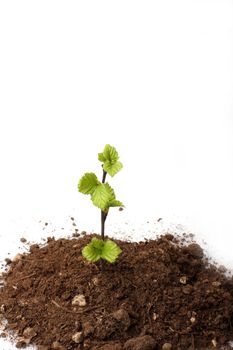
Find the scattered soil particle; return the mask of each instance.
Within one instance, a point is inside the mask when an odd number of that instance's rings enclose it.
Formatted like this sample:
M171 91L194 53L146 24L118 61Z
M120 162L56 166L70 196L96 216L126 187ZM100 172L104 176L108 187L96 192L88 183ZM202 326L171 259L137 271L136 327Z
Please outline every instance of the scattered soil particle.
M74 237L80 237L80 233L78 233L78 230L74 230L76 231L71 235Z
M10 258L5 258L5 261L7 265L10 265L12 261Z
M185 236L183 242L170 234L162 236L157 239L138 243L117 241L123 251L116 264L100 263L93 264L85 261L81 254L81 249L94 237L83 232L81 238L61 239L48 238L46 245L32 244L28 253L21 254L10 262L6 261L8 271L1 274L4 284L0 291L0 317L8 321L3 334L14 333L17 348L23 348L30 344L37 345L38 350L64 349L69 350L185 350L230 349L228 342L233 339L233 277L228 277L204 257L202 248L195 243L185 245L189 237Z

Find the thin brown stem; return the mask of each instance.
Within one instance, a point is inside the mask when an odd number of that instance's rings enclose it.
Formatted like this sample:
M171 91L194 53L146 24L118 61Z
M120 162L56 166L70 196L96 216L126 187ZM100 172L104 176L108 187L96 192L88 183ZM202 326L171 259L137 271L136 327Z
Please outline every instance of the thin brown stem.
M105 223L108 213L105 212L101 210L101 237L104 241L105 237Z
M103 172L102 183L105 183L107 173L104 169Z
M107 213L102 210L101 211L101 237L104 241L105 237L105 223L107 216L108 213ZM105 183L107 173L103 168L103 172L102 183Z

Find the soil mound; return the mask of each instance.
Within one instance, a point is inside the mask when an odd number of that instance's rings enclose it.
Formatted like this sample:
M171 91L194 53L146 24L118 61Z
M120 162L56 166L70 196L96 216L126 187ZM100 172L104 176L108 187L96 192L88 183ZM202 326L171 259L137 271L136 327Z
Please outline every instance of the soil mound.
M6 336L11 330L16 337L17 347L25 347L29 344L36 344L39 350L59 349L64 350L167 350L222 349L230 349L228 342L233 339L233 278L227 277L216 267L208 263L200 246L194 243L183 246L174 236L167 234L155 240L137 243L117 241L123 252L115 265L85 262L80 250L89 242L93 235L70 239L59 239L49 238L45 246L31 245L29 253L18 255L13 261L6 259L10 269L1 276L4 284L0 291L0 303L2 320L6 319L8 322L2 336Z

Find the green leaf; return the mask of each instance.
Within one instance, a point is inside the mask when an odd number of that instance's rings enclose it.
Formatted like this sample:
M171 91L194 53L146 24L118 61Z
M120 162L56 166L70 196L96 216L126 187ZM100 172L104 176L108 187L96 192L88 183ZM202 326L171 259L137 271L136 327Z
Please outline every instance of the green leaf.
M92 238L91 242L86 246L82 249L82 254L86 259L90 261L95 262L101 259L101 257L103 249L104 244L103 240L100 240L96 238Z
M115 148L116 147L110 146L112 145L107 144L104 149L103 153L98 155L100 156L102 162L108 161L113 164L118 161L119 157L118 153ZM105 160L102 160L103 159Z
M121 162L119 161L116 162L112 164L110 161L106 161L103 166L103 168L109 175L113 177L116 174L121 170L123 166Z
M80 180L78 184L78 188L79 192L80 192L84 194L93 194L97 187L99 183L99 182L95 174L93 173L85 173L83 177Z
M89 261L95 262L101 259L101 258L111 263L114 263L122 251L121 250L119 246L114 242L110 240L104 241L102 239L92 238L91 242L86 246L82 249L82 255Z
M98 160L102 162L105 162L106 160L106 158L105 158L103 153L99 153L98 156Z
M119 161L119 157L118 153L114 147L108 144L105 147L103 152L98 154L98 158L103 164L103 168L110 176L114 176L116 174L121 170L123 166L121 162Z
M109 202L108 207L124 207L124 204L121 202L115 199L113 201Z
M104 210L108 208L108 203L114 200L115 199L115 195L114 191L110 186L108 183L103 184L103 183L98 184L98 185L93 193L91 198L93 202L93 204L102 210Z
M102 251L101 258L106 260L111 263L113 263L115 262L122 251L118 245L114 242L110 240L108 240L104 242L104 246Z

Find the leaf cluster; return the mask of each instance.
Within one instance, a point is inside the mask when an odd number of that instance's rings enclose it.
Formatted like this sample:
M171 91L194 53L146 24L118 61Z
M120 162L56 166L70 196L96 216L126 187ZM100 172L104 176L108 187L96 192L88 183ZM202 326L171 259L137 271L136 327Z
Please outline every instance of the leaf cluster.
M103 211L107 212L110 207L119 207L123 206L123 203L117 200L114 191L111 186L107 183L101 183L97 177L94 173L90 172L91 173L85 173L78 183L78 190L82 193L91 195L91 199L94 205L101 209ZM104 171L113 176L122 169L122 163L118 161L119 157L115 148L109 145L106 145L103 152L98 155L99 160L104 164L102 164Z
M82 251L82 254L88 261L95 262L101 259L103 259L109 262L110 263L114 263L117 259L121 252L122 252L120 248L116 243L111 240L108 240L104 241L100 239L98 239L94 237L89 244L84 247Z
M98 154L98 159L104 164L102 164L104 171L106 171L109 175L113 177L115 175L121 170L123 166L121 162L119 161L119 157L118 153L114 147L107 144L105 147L103 152Z

